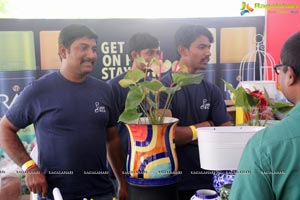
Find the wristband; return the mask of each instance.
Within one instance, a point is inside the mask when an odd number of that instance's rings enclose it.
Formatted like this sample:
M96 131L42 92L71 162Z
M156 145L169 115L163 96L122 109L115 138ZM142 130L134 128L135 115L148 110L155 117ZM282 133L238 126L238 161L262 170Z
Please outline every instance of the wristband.
M36 166L36 163L32 160L28 160L30 161L25 162L21 167L24 172L26 172L26 170L29 170L27 169L34 167L32 166Z
M191 128L192 134L192 141L196 140L198 137L196 127L193 125L189 126L190 130Z

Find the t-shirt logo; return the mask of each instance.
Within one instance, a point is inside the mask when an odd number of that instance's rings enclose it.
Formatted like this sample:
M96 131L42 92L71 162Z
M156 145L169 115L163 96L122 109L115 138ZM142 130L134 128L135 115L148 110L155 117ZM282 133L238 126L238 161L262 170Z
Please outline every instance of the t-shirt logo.
M95 113L103 112L102 113L106 112L105 107L104 106L100 106L100 103L99 102L95 102L95 108L96 106Z
M210 103L206 101L209 101L207 99L203 99L203 103L200 107L200 109L202 109L203 111L203 109L207 110L210 109Z

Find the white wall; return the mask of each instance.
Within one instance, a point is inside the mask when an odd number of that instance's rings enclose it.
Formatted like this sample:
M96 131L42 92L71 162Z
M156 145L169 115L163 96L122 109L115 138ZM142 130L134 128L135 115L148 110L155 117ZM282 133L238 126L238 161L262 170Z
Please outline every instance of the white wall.
M5 17L10 18L79 18L172 18L217 17L221 17L240 16L240 11L243 1L252 5L258 2L263 4L266 0L228 0L224 1L216 0L154 0L150 1L136 0L86 0L82 1L66 0L7 0L6 12ZM245 16L261 16L265 14L264 9L255 9L254 12L244 15Z

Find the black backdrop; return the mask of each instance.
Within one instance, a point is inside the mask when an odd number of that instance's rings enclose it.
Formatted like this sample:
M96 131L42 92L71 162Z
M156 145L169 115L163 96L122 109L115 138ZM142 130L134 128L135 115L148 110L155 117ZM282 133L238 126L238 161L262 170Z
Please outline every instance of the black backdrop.
M127 54L126 45L127 40L136 32L147 32L155 36L160 39L161 49L164 53L164 59L176 60L176 51L173 40L175 31L183 24L188 23L200 24L210 28L216 28L216 36L215 41L220 41L220 29L227 27L256 27L256 34L264 34L265 18L261 16L257 17L236 17L214 18L196 18L174 19L0 19L0 31L32 31L34 35L34 42L36 65L36 70L12 71L7 70L0 72L0 119L21 90L31 81L52 70L42 70L41 66L40 43L40 31L60 31L64 26L75 23L84 24L96 31L99 36L98 45L99 47L97 64L92 74L94 76L105 81L127 70L129 65L126 55ZM235 85L237 84L236 76L237 77L240 63L220 63L220 42L216 42L216 63L208 65L205 74L207 79L215 83L223 90L224 85L221 79L225 79ZM114 57L121 58L119 63L108 63ZM225 92L223 97L228 98ZM227 50L230 51L230 46Z

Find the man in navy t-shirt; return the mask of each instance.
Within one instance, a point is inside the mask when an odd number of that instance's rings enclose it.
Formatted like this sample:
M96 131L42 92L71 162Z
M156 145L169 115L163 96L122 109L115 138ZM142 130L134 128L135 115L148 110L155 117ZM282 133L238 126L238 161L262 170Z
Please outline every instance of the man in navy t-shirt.
M129 39L128 44L128 53L131 59L132 63L132 68L137 68L144 71L146 66L142 63L136 61L136 58L140 57L144 58L146 62L150 62L152 58L159 58L160 54L160 47L159 40L155 37L148 33L136 33ZM112 86L114 95L116 99L117 103L117 107L120 113L119 114L123 112L125 108L125 104L127 96L129 89L121 87L119 83L120 80L123 79L127 72L125 72L107 82ZM123 122L119 122L117 126L119 134L121 139L122 145L122 151L123 157L126 157L128 149L128 139L129 135L127 128ZM115 177L113 173L110 173L112 179L115 183ZM124 165L125 168L125 162Z
M122 174L121 145L116 126L118 116L114 98L110 86L104 82L88 75L92 71L97 59L97 34L86 26L73 24L66 27L59 34L59 53L62 63L59 71L48 74L33 82L24 89L16 101L0 122L0 144L11 158L22 168L26 175L26 185L31 192L39 194L39 198L53 199L52 190L56 187L60 188L64 200L100 199L111 200L114 192L106 166L107 157L112 165L120 186L119 191L119 199L127 199L127 188L125 178ZM16 133L20 129L24 128L30 124L34 124L38 148L38 163L34 162L26 152Z
M200 127L215 126L227 126L231 125L231 119L226 110L226 106L220 90L216 85L203 80L200 84L189 85L176 92L171 102L170 109L172 117L178 118L179 122L175 132L175 141L179 164L179 171L182 172L178 186L179 200L189 200L195 193L199 189L213 189L211 172L201 169L199 158L199 154L197 140L197 133L196 128ZM210 49L213 38L211 32L205 27L198 25L184 25L177 30L175 37L175 42L179 58L178 66L186 66L189 74L194 74L200 69L204 69L209 61L211 54ZM172 84L171 73L169 73L163 77L162 82L166 85ZM165 100L165 96L161 94L162 98L161 104L164 105Z

